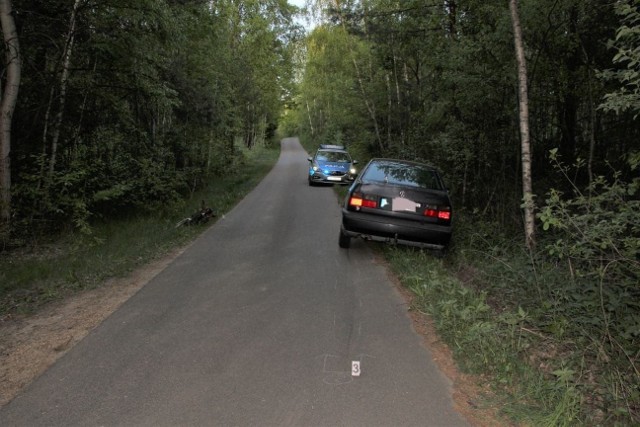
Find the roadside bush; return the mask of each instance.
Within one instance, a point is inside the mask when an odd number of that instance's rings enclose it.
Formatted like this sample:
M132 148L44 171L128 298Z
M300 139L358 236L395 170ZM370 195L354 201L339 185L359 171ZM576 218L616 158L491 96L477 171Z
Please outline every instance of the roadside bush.
M557 283L552 294L557 319L564 319L565 338L580 344L577 349L584 365L582 384L590 390L593 397L590 403L597 407L609 421L621 418L640 422L640 369L638 357L640 352L640 178L623 181L621 172L615 170L610 178L596 176L583 192L574 185L574 193L570 195L551 189L539 216L550 240L545 246L547 260L554 262L564 282ZM570 170L580 168L580 164L570 167L563 165L552 151L552 157L558 170L568 178ZM637 162L630 161L630 171L637 170Z

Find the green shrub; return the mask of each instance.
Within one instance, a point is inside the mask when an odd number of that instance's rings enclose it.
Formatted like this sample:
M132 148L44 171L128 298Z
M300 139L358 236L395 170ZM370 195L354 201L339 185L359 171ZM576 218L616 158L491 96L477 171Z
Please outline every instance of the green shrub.
M574 185L574 193L568 195L552 188L538 217L547 233L546 258L556 264L564 283L559 283L554 292L555 320L564 319L565 339L569 338L579 346L576 350L590 366L586 371L592 378L585 386L599 398L592 403L611 419L626 418L640 421L640 367L637 360L640 350L640 177L624 181L621 172L615 170L610 178L596 176L583 192ZM560 163L554 150L552 156L558 170L567 176L572 169ZM637 162L630 161L631 171L637 170Z

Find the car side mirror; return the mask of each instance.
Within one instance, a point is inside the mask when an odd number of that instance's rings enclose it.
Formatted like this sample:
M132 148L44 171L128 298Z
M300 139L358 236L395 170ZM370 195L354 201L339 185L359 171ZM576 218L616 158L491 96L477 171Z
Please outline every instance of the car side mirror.
M308 157L307 159L310 163L311 162L313 161L312 157Z
M358 161L357 160L353 160L352 163L352 164L356 165L354 164L358 164Z

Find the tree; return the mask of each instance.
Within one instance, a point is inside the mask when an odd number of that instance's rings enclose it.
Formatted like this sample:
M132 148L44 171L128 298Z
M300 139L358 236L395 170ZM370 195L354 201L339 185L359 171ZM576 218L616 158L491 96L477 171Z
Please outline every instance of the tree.
M69 23L69 30L64 44L61 62L60 91L59 98L59 107L53 125L51 143L51 154L49 162L49 170L47 180L49 182L54 172L56 161L57 151L60 134L60 129L63 122L64 110L66 99L66 93L69 77L69 72L75 36L77 15L81 0L75 0ZM45 129L48 129L48 124L45 124Z
M363 105L357 98L359 92L353 64L350 60L353 56L353 48L348 45L355 42L349 40L349 35L340 27L321 26L314 29L307 38L305 49L306 53L306 60L304 72L304 78L300 88L301 96L300 103L305 116L304 128L308 129L314 139L319 142L324 141L328 143L338 142L347 129L353 125L356 120L353 115L360 113ZM340 141L348 145L349 141Z
M526 58L525 57L522 37L522 33L518 11L517 0L510 0L509 3L513 27L516 57L518 68L519 122L521 141L522 183L524 207L524 226L526 245L531 249L535 244L535 219L534 210L535 206L533 198L531 168L531 157L529 127L529 117Z
M1 94L2 101L0 107L0 219L7 228L11 225L11 165L10 161L11 143L11 130L13 114L17 100L21 76L21 62L19 44L16 28L12 12L12 5L10 0L0 0L0 19L5 45L5 57L6 77Z

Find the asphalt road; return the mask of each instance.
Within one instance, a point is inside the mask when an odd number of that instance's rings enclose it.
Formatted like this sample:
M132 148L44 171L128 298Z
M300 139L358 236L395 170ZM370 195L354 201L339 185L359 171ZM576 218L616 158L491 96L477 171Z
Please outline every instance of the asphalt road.
M443 426L466 425L466 421L454 411L449 383L432 362L430 354L412 328L405 303L365 242L354 241L350 250L338 249L340 209L332 188L306 185L307 155L296 139L284 139L278 164L253 192L209 229L180 256L0 412L0 426L71 426L118 425L179 426L191 425L254 426ZM352 361L360 361L361 376L352 376Z

